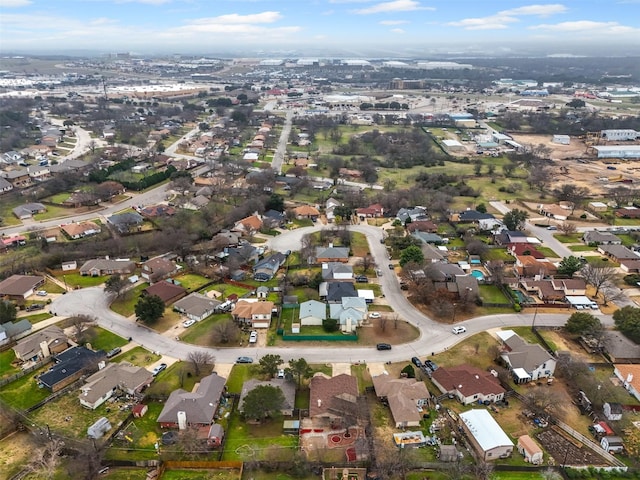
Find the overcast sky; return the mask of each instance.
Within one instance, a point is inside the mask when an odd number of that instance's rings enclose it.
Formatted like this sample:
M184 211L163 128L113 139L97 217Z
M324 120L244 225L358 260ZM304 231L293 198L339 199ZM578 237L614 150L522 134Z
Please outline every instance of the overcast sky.
M0 49L4 52L66 52L84 50L100 52L165 53L191 53L237 51L274 56L307 52L370 56L412 55L420 57L420 52L480 52L507 53L522 48L541 49L547 53L590 53L591 49L611 48L611 55L640 54L640 0L569 0L557 3L531 2L519 0L135 0L0 0Z

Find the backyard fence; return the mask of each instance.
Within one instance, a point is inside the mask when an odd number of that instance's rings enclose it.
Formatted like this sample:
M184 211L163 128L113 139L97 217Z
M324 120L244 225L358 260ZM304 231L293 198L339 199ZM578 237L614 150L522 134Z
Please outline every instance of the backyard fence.
M32 366L25 369L2 379L0 379L0 387L19 379L25 376L47 364L51 362L53 358L49 357L39 361Z

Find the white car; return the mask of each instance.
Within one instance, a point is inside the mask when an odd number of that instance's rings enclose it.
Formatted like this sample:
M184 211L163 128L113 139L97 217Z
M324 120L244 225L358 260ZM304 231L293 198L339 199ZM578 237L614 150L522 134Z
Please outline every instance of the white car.
M253 331L250 333L249 342L250 343L256 343L258 339L258 333L257 331Z
M381 316L380 312L370 312L369 314L369 318L371 318L376 319L381 317Z
M277 373L277 374L276 378L280 379L284 379L285 377L285 370L283 369L279 369Z
M191 326L196 323L196 321L192 319L191 319L183 322L182 325L183 327L187 328Z
M452 333L456 334L465 333L466 331L466 327L462 326L456 326L452 328Z
M48 294L48 292L44 290L40 290L36 292L36 295L41 296L47 296Z

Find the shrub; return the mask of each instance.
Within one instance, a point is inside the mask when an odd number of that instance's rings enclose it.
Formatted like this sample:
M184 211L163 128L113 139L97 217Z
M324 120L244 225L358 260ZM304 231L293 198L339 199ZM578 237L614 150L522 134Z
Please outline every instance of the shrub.
M401 371L401 373L406 374L407 377L410 378L415 378L415 371L413 366L409 364L410 365L405 366Z
M519 303L515 303L513 307L515 312L520 312L522 309L521 305Z

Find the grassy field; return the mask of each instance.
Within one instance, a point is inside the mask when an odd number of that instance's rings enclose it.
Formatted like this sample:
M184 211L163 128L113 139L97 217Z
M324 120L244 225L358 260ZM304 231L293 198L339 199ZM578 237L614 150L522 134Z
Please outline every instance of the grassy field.
M562 243L581 243L582 241L582 235L579 233L575 233L573 234L568 235L562 234L558 234L554 235L555 239Z
M161 356L147 350L141 346L137 346L115 357L110 361L115 362L120 362L124 361L140 367L146 367L154 363L159 360Z
M496 340L488 333L484 332L469 337L450 349L436 355L432 358L439 366L454 366L460 364L460 359L464 358L466 363L479 368L486 370L493 366L493 362L490 352L497 344Z
M40 369L4 386L0 390L0 398L12 407L23 410L45 399L51 392L43 388L39 388L35 380L35 376L45 372L50 367L47 365Z
M204 346L214 346L213 339L211 333L214 326L218 323L232 319L231 314L225 313L221 314L214 314L188 328L180 336L180 340L187 343Z
M498 287L494 285L479 285L479 290L481 299L486 302L493 303L508 303L509 301Z
M567 248L573 252L579 252L596 251L596 248L588 245L571 245Z
M189 291L197 291L209 282L209 280L202 276L195 274L188 273L186 274L179 275L173 278L180 282L181 286L185 288Z
M65 273L67 274L57 276L58 280L65 282L69 288L84 288L96 286L103 284L109 277L107 276L83 276L78 273Z
M20 370L17 366L13 366L11 363L16 359L15 355L14 350L10 349L0 353L0 379L19 372Z
M536 246L537 250L548 258L560 258L558 254L550 248L549 247L541 246Z
M110 308L115 312L127 317L128 317L134 314L134 309L142 291L150 285L146 283L143 283L126 292L127 293L112 303Z
M108 351L116 347L121 347L127 343L127 340L98 326L93 326L89 328L93 331L90 335L91 341L91 345L94 350L101 350Z
M41 313L37 314L31 315L20 317L20 319L25 319L27 320L33 325L42 321L52 318L52 315L48 313Z

